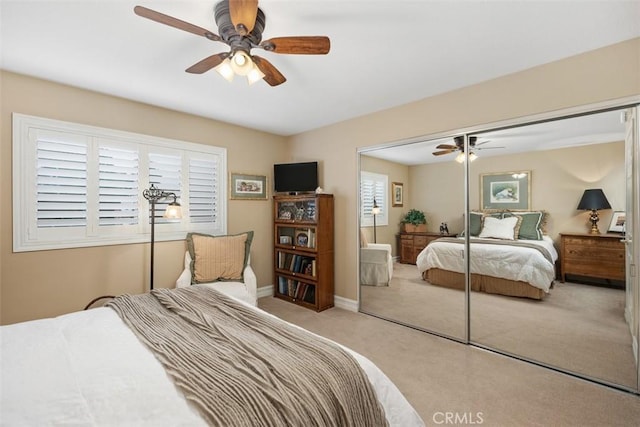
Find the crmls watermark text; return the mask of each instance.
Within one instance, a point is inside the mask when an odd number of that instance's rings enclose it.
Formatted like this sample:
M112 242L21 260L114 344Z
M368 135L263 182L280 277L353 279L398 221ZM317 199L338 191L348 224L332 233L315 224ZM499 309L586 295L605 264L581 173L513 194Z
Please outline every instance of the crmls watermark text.
M435 412L432 418L434 423L440 425L481 425L484 421L482 412L462 412L464 413L456 412Z

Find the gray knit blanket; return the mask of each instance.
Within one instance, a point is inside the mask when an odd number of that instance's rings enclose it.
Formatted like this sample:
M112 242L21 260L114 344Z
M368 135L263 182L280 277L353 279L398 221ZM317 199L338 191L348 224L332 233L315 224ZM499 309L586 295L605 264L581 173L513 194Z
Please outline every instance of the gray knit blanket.
M385 414L366 375L352 356L338 346L308 332L245 306L208 287L192 286L175 290L157 289L148 294L118 297L109 304L145 345L154 353L176 385L199 410L204 419L212 426L387 426Z

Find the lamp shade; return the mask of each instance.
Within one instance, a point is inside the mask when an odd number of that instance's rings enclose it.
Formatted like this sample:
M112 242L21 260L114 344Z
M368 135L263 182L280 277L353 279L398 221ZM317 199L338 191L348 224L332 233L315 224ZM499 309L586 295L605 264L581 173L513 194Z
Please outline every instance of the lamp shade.
M163 216L168 219L181 219L182 217L182 210L180 205L176 202L171 202L167 207Z
M602 189L588 189L585 190L577 208L579 210L591 210L612 209Z

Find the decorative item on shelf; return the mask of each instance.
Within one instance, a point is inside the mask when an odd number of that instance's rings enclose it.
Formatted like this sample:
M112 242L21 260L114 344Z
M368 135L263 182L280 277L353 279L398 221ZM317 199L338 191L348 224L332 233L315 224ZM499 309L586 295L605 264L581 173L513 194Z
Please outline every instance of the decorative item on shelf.
M608 232L613 233L625 233L626 213L623 211L615 211L612 216L608 230Z
M426 232L426 217L423 211L415 209L410 209L401 220L405 232L411 233L416 232Z
M591 210L590 217L591 226L590 233L593 234L600 234L597 224L599 220L598 210L611 209L611 207L602 189L588 189L585 190L577 208L579 210Z
M280 244L285 245L290 245L292 244L292 240L291 236L287 236L283 235L284 236L279 236L279 240Z
M160 200L173 197L173 201L168 205L163 216L169 219L178 219L182 218L182 212L180 204L178 203L176 194L172 192L166 192L155 187L155 186L152 182L150 188L144 190L143 195L145 199L149 200L151 212L150 214L151 232L151 243L150 266L150 290L153 290L154 280L154 253L155 231L155 206Z
M444 222L440 224L440 226L439 231L441 235L448 235L449 233L448 226L446 222Z
M306 247L309 245L309 235L307 231L297 231L296 234L295 239L295 243L297 246Z
M381 210L377 203L376 199L374 198L373 202L373 206L371 212L371 213L373 217L374 239L374 243L377 243L377 238L376 231L377 227L376 222L376 216L380 214Z

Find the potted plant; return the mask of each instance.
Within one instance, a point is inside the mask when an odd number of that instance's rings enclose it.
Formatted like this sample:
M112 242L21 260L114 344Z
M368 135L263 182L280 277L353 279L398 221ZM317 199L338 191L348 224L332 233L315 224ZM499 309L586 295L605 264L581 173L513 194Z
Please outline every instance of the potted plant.
M415 209L410 209L401 220L405 232L426 232L426 217L423 211Z

